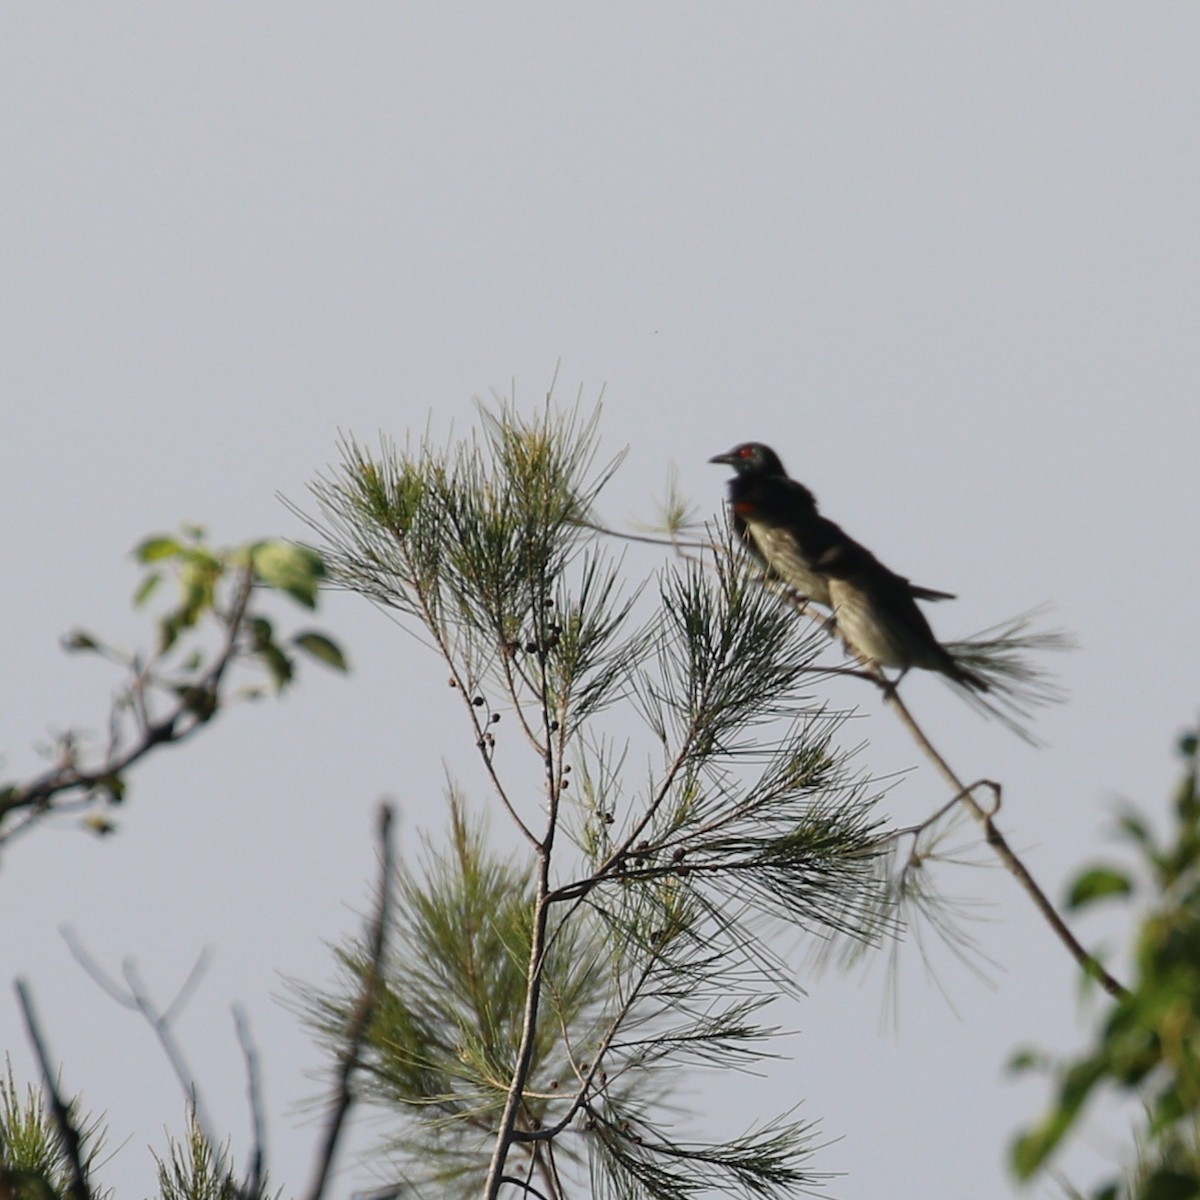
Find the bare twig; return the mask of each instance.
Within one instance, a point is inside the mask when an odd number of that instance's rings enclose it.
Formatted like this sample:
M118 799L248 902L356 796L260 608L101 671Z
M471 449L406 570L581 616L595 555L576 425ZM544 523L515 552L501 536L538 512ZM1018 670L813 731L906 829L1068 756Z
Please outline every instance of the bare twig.
M922 821L908 826L894 829L880 839L880 844L886 844L910 836L916 840L923 833L934 825L962 802L966 797L981 788L988 788L996 799L991 813L998 811L1000 803L1001 785L991 780L981 779L957 792L940 807Z
M717 548L714 543L685 541L672 537L638 534L615 530L597 523L578 518L574 523L580 527L627 542L652 545L673 549L681 553L688 550L709 551Z
M513 1176L505 1175L499 1176L499 1182L513 1185L519 1188L526 1193L536 1198L536 1200L550 1200L547 1196L536 1188L529 1182Z
M191 995L211 960L211 948L202 950L179 992L165 1013L160 1013L150 996L133 958L126 958L121 966L127 987L123 987L110 976L89 953L71 927L64 925L59 930L72 955L94 982L120 1005L140 1014L152 1028L193 1111L196 1123L209 1147L215 1152L218 1146L208 1114L196 1084L194 1075L172 1030L172 1022L182 1009L182 1002Z
M264 1107L262 1101L258 1054L251 1035L248 1018L240 1006L234 1005L233 1012L239 1044L242 1050L246 1066L248 1099L251 1112L253 1136L249 1171L241 1190L246 1200L258 1200L261 1193L266 1172L266 1127Z
M213 958L212 948L207 946L202 949L184 982L162 1017L163 1023L170 1025L183 1010L206 973Z
M42 1070L44 1084L52 1115L70 1171L70 1183L68 1193L70 1200L92 1200L92 1194L87 1178L82 1136L72 1117L70 1104L61 1097L55 1082L55 1073L51 1065L48 1051L35 1014L31 995L25 981L18 978L15 982L15 988L24 1018L28 1035Z
M564 1195L564 1189L561 1177L554 1153L556 1144L552 1141L539 1144L534 1147L534 1155L543 1179L552 1191L551 1200L557 1200Z
M929 740L900 698L895 688L889 685L883 688L886 700L921 749L956 792L955 801L960 800L983 826L986 842L1026 892L1052 930L1086 974L1097 980L1107 993L1118 999L1128 997L1127 989L1106 970L1099 961L1084 948L1060 916L1052 903L1018 855L1013 850L995 823L994 816L999 807L999 784L991 784L998 801L990 812L982 807Z
M425 592L414 588L422 619L434 638L435 647L450 668L453 685L463 698L476 738L476 744L490 780L501 802L526 841L534 848L539 847L538 839L521 818L494 768L487 737L492 736L481 724L471 691L470 681L463 677L456 664L455 656ZM408 558L402 531L393 530L397 543L408 562Z
M369 931L369 955L361 992L347 1023L345 1044L336 1073L333 1103L320 1149L314 1178L305 1200L320 1200L326 1186L347 1116L355 1098L352 1088L353 1075L360 1065L361 1050L378 1002L390 915L394 854L392 840L393 811L390 805L382 804L379 812L378 835L380 859L380 889L377 910Z
M585 1070L576 1060L566 1026L560 1023L560 1028L571 1069L579 1085L567 1111L554 1124L541 1129L521 1132L516 1140L533 1143L543 1143L552 1146L554 1141L589 1103L595 1081L605 1076L604 1061L623 1024L630 1014L657 965L657 955L653 955L643 965L640 975L610 1019Z

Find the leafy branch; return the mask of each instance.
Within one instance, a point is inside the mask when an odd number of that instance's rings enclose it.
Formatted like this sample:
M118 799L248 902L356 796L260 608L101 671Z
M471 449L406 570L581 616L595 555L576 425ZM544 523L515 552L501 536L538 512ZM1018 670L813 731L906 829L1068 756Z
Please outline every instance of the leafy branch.
M177 601L158 616L156 648L127 654L80 629L63 640L67 651L94 654L117 665L128 676L113 699L105 747L89 754L78 732L60 734L51 750L53 765L29 781L0 785L0 846L54 812L90 811L86 823L98 834L114 830L110 813L126 796L128 771L155 749L188 741L233 701L284 691L294 678L297 651L342 672L348 668L338 645L323 632L309 628L280 639L271 620L255 603L262 593L279 592L308 610L315 609L325 567L315 551L280 541L263 541L224 551L210 546L200 528L188 527L179 538L162 535L146 538L133 553L147 570L135 594L135 606L145 606L171 576L177 587ZM257 668L261 682L234 688L230 680L234 667L243 664Z
M1111 1200L1118 1195L1135 1200L1172 1200L1198 1194L1200 1185L1200 843L1200 736L1193 730L1180 739L1179 750L1183 765L1165 836L1156 836L1142 813L1127 805L1118 813L1117 834L1135 854L1133 869L1102 863L1081 870L1068 888L1068 906L1076 912L1102 903L1134 906L1131 984L1100 1017L1089 1047L1073 1059L1057 1062L1029 1049L1014 1057L1013 1070L1039 1070L1053 1076L1052 1098L1047 1112L1015 1140L1010 1160L1017 1178L1028 1182L1046 1171L1056 1151L1078 1130L1094 1097L1104 1091L1137 1101L1138 1119L1134 1129L1135 1157L1124 1164L1124 1178L1105 1181L1092 1193L1097 1200Z

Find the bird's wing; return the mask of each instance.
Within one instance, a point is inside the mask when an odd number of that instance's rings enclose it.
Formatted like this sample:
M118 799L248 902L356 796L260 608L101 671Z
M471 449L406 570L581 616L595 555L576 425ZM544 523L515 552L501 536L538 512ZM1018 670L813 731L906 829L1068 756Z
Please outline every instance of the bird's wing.
M873 553L829 522L840 537L813 561L815 569L830 578L841 581L869 597L873 607L898 624L906 627L921 640L937 645L936 639L924 615L915 603L914 590L908 579L889 569Z
M874 574L877 569L884 572L896 582L892 586L898 589L902 586L911 598L926 601L952 600L957 598L955 594L914 584L909 580L886 567L866 548L852 538L833 522L819 516L820 528L814 534L814 564L817 569L836 578L849 578L859 570Z

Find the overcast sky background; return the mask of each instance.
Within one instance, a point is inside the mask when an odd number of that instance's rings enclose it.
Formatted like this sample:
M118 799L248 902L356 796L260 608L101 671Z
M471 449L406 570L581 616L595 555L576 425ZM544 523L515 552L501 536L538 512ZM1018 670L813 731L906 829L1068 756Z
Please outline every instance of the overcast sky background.
M617 525L647 518L670 465L706 514L720 508L724 474L705 460L748 437L769 441L836 519L904 574L962 597L930 612L942 636L961 636L1045 600L1082 647L1056 663L1071 700L1042 717L1040 751L981 721L935 680L913 679L904 694L962 774L1005 782L1004 826L1053 895L1076 867L1105 851L1108 813L1119 795L1165 810L1176 736L1197 714L1198 333L1200 314L1200 9L1193 5L658 4L17 6L0 17L0 319L5 562L0 740L6 777L37 770L33 744L67 725L102 730L114 674L98 662L63 657L56 639L79 623L132 645L148 635L127 604L137 577L126 553L145 533L200 520L223 542L302 531L276 494L303 501L306 482L336 458L336 436L469 428L473 398L510 393L532 408L557 372L560 399L604 395L603 446L631 451L600 512ZM149 1194L164 1128L181 1129L183 1100L148 1030L85 979L56 932L66 922L114 972L129 954L165 1002L205 944L217 957L178 1027L215 1120L244 1151L250 1131L230 1003L246 1005L263 1060L273 1180L294 1193L308 1182L316 1131L293 1112L318 1058L292 1015L273 1001L284 975L325 980L330 940L354 928L373 874L372 811L383 794L400 805L404 846L440 818L444 764L485 803L441 667L364 603L339 596L322 613L357 667L348 682L312 667L286 701L243 710L136 772L118 836L99 843L64 822L13 844L0 863L0 964L30 981L66 1087L106 1114L116 1155L101 1174L122 1198ZM810 999L777 1017L800 1034L765 1081L697 1080L690 1097L711 1128L726 1131L796 1104L835 1141L817 1157L841 1200L918 1193L930 1200L1012 1195L1003 1160L1013 1131L1042 1110L1045 1086L1004 1077L1005 1059L1023 1043L1068 1049L1080 1040L1073 966L1007 875L984 869L953 878L954 889L990 903L980 937L999 966L991 989L939 956L956 1015L912 959L901 981L899 1034L879 1033L883 977L810 979ZM871 694L844 738L877 776L911 769L885 801L896 822L913 821L945 798L943 787ZM1080 1186L1106 1172L1124 1127L1098 1120L1068 1166ZM0 1001L0 1039L24 1080L34 1069L13 999ZM334 1195L373 1181L347 1168Z

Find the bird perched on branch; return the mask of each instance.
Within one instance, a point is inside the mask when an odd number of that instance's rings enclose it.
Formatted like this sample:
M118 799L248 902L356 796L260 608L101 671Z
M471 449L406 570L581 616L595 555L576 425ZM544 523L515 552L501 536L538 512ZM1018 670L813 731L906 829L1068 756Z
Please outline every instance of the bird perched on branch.
M729 483L729 502L736 533L771 574L805 597L832 609L839 633L850 650L867 662L905 672L914 666L940 673L962 687L978 692L989 692L989 683L975 672L963 667L937 639L915 600L953 599L952 594L913 584L881 563L874 555L819 512L813 494L802 484L789 478L776 452L761 443L747 442L709 461L731 466L736 473Z

